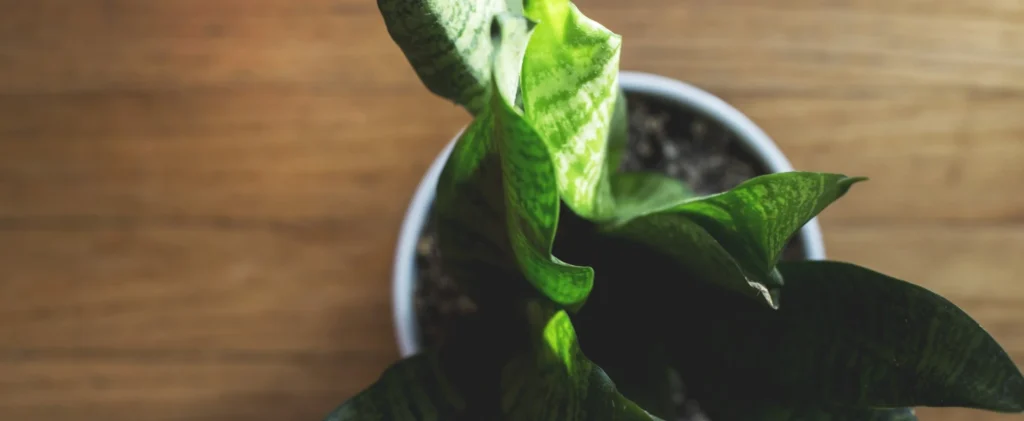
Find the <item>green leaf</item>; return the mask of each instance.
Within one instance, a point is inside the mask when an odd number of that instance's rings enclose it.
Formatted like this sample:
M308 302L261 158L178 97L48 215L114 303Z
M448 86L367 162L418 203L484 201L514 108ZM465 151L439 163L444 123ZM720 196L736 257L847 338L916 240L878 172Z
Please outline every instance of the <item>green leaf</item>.
M532 310L532 316L542 323L543 329L533 353L514 360L504 369L502 406L507 419L514 420L592 421L615 420L658 420L637 405L620 394L613 383L601 368L589 361L580 350L570 318L563 310L553 313L538 306Z
M794 171L760 176L748 180L728 191L684 202L667 210L688 216L712 234L744 267L760 276L771 272L789 239L812 218L848 192L851 185L867 179L862 177L850 177L840 174L805 172Z
M485 282L500 273L512 278L518 271L541 293L560 305L576 307L583 303L592 287L592 269L563 263L550 253L558 220L560 203L551 155L536 131L512 102L515 96L514 83L502 82L518 80L523 51L533 25L521 17L501 15L496 21L495 51L492 88L487 105L459 139L441 175L435 200L442 254L447 267L454 268L454 276L462 282ZM493 289L496 285L490 284L475 290Z
M460 104L476 116L486 104L487 91L491 82L491 57L493 49L490 39L491 25L495 16L504 12L521 12L521 0L378 0L378 5L391 38L400 48L421 80L431 92Z
M465 408L465 402L446 379L440 368L436 354L431 353L414 356L390 366L375 383L368 388L344 403L327 416L326 421L358 421L387 420L391 421L454 420Z
M524 112L548 147L556 169L555 174L562 199L575 213L588 218L607 218L615 208L607 178L614 168L608 168L609 143L613 121L620 125L625 121L625 98L620 96L617 82L621 44L621 37L582 14L577 7L567 0L530 0L523 3L525 16L540 23L529 44L523 67L522 82ZM624 144L623 127L615 127L616 132L610 141ZM621 114L612 120L617 112Z
M528 326L529 336L514 346L516 350L503 362L481 364L472 353L486 351L485 339L470 335L461 337L465 341L476 341L476 344L411 357L390 367L376 383L341 405L325 421L374 420L420 420L497 419L513 421L651 421L657 419L620 394L605 373L584 356L577 342L574 329L566 312L554 310L549 302L541 304L535 302L528 303L531 322ZM470 377L458 383L451 381L467 372L472 372ZM496 367L495 376L479 375L481 371L490 371L491 366ZM509 334L514 335L518 329L510 328ZM489 353L481 357L488 358L496 354Z
M870 408L829 408L811 407L789 408L769 403L757 403L749 401L731 401L716 405L709 405L703 402L701 406L710 418L716 421L748 421L752 420L763 421L918 421L913 409L909 408L876 409Z
M648 200L649 194L636 195L646 201L631 207L623 206L630 201L620 194L617 198L620 208L616 221L603 225L604 232L648 246L675 259L701 281L711 282L774 307L778 306L777 292L783 281L773 269L788 240L813 217L848 191L851 185L864 179L835 174L802 172L786 172L755 177L726 192L702 197L683 196L673 204L670 193L657 200Z
M949 301L925 289L852 264L824 262L782 262L778 268L786 280L785 298L779 310L773 311L694 283L688 291L675 286L672 295L688 297L691 306L677 306L671 317L688 321L686 337L703 338L697 343L670 338L670 347L686 384L701 396L732 400L764 400L794 407L829 405L845 407L875 407L954 406L1020 413L1024 407L1024 378L1005 351L978 323Z

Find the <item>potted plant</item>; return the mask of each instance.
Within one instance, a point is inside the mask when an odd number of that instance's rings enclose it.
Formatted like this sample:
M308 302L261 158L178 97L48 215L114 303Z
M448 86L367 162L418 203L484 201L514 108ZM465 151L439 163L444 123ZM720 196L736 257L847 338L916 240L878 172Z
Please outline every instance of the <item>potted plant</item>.
M415 199L402 237L415 239L429 214L427 254L438 253L431 265L457 285L456 294L470 310L455 316L421 348L415 337L402 336L404 358L385 371L377 382L339 406L327 419L511 419L676 419L693 417L677 397L683 389L713 420L912 420L914 406L960 406L1007 412L1024 411L1024 377L996 341L955 305L930 291L853 264L825 260L812 218L864 179L837 174L793 171L769 141L759 154L748 134L761 132L728 106L726 116L659 89L645 91L617 73L621 38L583 14L567 0L532 0L517 4L504 0L377 0L389 32L429 90L466 108L475 118L443 155ZM412 253L400 244L396 267L412 283ZM397 306L399 332L410 332L411 306ZM412 287L396 290L396 302L410 299ZM721 149L728 138L747 148Z

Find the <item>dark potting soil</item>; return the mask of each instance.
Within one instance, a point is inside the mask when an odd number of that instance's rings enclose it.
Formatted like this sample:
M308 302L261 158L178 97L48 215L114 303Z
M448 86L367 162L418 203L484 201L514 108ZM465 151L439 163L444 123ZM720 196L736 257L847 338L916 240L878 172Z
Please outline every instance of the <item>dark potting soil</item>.
M698 194L711 194L725 191L752 177L768 173L767 169L744 146L730 131L713 120L655 98L627 93L629 112L629 144L619 170L626 171L658 171L686 182ZM418 274L415 303L422 345L429 346L440 343L455 321L476 311L476 305L460 291L455 282L442 268L433 225L428 222L418 243L416 262ZM676 400L680 421L698 421L707 420L693 401L684 399L681 387ZM800 237L795 236L784 250L782 260L802 260L804 248Z

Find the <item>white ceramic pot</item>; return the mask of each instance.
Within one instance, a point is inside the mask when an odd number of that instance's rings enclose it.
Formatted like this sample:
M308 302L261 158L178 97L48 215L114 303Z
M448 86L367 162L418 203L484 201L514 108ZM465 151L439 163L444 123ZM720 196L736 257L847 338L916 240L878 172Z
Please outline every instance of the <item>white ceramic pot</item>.
M395 253L393 273L393 314L398 345L403 357L415 354L421 348L418 342L419 332L414 303L414 296L416 284L416 246L432 205L437 181L458 134L438 156L427 172L416 190L403 222ZM707 115L732 131L736 136L763 164L771 172L793 171L792 166L776 145L762 130L743 114L716 96L693 86L673 79L646 73L622 71L618 80L625 91L660 98ZM817 260L825 258L824 244L819 224L815 218L803 227L799 234L802 238L806 259Z

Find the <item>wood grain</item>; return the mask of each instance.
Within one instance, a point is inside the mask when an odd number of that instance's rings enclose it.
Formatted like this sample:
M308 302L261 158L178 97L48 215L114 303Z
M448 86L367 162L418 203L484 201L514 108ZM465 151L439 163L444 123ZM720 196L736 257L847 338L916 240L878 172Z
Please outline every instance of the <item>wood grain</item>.
M316 419L373 380L397 356L391 326L389 277L394 241L409 198L424 170L469 116L425 90L386 33L374 2L351 0L0 0L0 193L0 420L227 420ZM630 3L601 0L579 0L582 10L624 36L623 68L667 75L705 88L734 104L772 135L797 167L872 177L822 216L831 257L864 264L931 288L967 309L1024 365L1024 262L1024 165L1024 3L1014 0L784 0L768 3L739 0L646 0ZM927 409L921 419L994 421L1015 418L971 410Z

